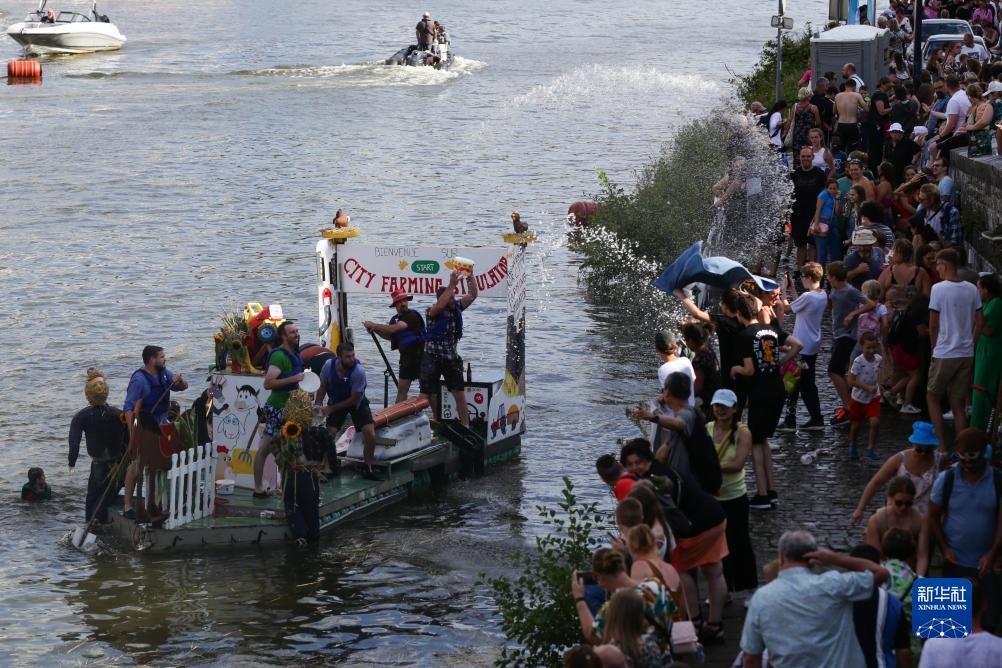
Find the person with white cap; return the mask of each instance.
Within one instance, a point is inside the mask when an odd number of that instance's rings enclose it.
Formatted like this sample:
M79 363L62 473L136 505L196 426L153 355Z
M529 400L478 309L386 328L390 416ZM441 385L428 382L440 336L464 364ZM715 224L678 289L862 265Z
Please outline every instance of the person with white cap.
M993 126L995 131L996 145L996 150L1002 150L1002 119L1002 81L995 80L989 83L986 91L986 95L993 110Z
M914 163L916 156L922 151L910 137L907 137L904 128L901 123L895 122L889 126L884 148L884 158L893 164L898 177L903 174L905 168L909 165Z
M706 428L714 443L719 459L723 483L715 496L726 514L727 520L725 531L729 553L723 560L724 575L729 591L753 590L758 586L756 560L749 533L749 504L745 474L745 467L751 448L751 433L747 426L737 420L737 396L732 390L724 388L716 391L710 401L714 420L707 423Z
M429 12L424 12L422 18L416 25L416 37L418 46L423 50L430 50L435 40L435 28Z
M885 260L883 252L876 247L877 241L876 234L870 229L861 225L854 230L851 241L853 248L847 255L844 262L849 283L860 290L866 280L878 279L882 271Z
M399 350L400 356L397 390L395 404L406 400L412 381L419 380L424 347L424 336L425 323L420 313L408 307L414 296L400 288L392 292L390 307L396 309L396 314L390 318L388 325L367 320L362 323L367 330L391 342L391 349Z

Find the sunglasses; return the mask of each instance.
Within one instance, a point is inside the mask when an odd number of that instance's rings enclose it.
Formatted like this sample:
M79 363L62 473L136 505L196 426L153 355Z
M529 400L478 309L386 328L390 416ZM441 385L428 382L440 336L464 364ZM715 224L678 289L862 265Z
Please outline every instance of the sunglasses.
M976 451L961 451L957 453L960 458L967 459L975 459L979 458L984 454L980 449Z
M894 505L899 508L904 507L911 507L914 503L913 499L902 500L894 499Z

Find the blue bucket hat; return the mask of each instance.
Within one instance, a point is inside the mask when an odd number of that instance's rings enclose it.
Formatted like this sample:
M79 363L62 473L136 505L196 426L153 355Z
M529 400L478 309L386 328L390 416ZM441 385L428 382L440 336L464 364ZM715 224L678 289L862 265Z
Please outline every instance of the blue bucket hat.
M938 446L939 442L935 434L933 425L927 422L917 421L912 424L912 432L907 441L915 445L934 446Z

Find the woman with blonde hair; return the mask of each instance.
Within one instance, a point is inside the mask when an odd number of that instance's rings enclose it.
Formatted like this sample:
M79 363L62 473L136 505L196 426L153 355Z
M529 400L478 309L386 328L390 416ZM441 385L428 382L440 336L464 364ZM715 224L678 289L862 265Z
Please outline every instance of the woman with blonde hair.
M647 578L657 578L671 594L674 600L679 590L680 576L673 566L658 555L658 549L657 540L654 534L646 524L640 524L629 529L626 533L626 543L633 561L630 573L631 578L641 581Z
M812 145L808 134L812 128L822 128L822 123L819 110L810 100L813 94L810 88L804 87L798 90L798 102L791 108L786 124L786 133L792 132L791 148L796 152L802 147Z
M660 649L653 634L647 631L647 623L644 613L644 602L641 595L633 589L622 589L613 594L608 606L601 647L595 648L604 665L623 665L635 668L661 668L671 656ZM626 661L620 663L620 656Z
M968 135L968 157L978 157L992 154L990 126L994 116L994 110L991 104L984 99L982 87L976 83L966 86L966 94L971 103L966 120L966 124L960 129L956 131L955 135Z

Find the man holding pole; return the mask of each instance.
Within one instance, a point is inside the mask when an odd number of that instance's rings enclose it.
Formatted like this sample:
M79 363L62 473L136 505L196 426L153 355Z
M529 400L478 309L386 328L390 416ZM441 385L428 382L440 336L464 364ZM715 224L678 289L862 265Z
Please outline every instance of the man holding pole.
M391 349L399 350L400 356L396 398L395 404L406 400L412 381L419 379L424 349L424 320L418 312L409 308L409 303L414 297L401 288L391 293L391 308L396 309L396 314L392 316L388 324L382 324L367 320L362 323L368 331L391 341Z
M68 462L70 469L74 468L79 455L81 440L85 436L87 453L92 457L85 504L85 520L95 519L100 525L108 522L107 508L111 498L106 492L106 488L111 482L113 468L117 472L116 464L122 456L125 442L125 428L121 410L107 404L108 386L105 378L99 370L92 368L87 371L87 379L84 390L89 406L78 412L73 418L70 426Z
M466 273L469 292L457 301L455 295L458 282L465 272L453 271L447 287L441 287L436 291L437 301L427 312L427 328L425 338L425 345L420 377L421 395L429 399L438 416L440 411L436 398L440 390L440 379L444 376L446 387L453 394L458 415L463 426L469 427L469 416L466 403L462 360L456 348L463 334L463 312L477 299L478 291L475 278Z
M151 426L167 424L171 390L182 391L188 389L188 384L181 376L167 369L164 348L157 346L149 345L144 347L142 354L143 367L135 371L131 376L123 409L131 443L139 421L146 420ZM123 516L127 519L135 519L136 515L133 506L133 497L139 474L139 466L138 453L130 452L134 458L127 469L125 483L124 511Z

